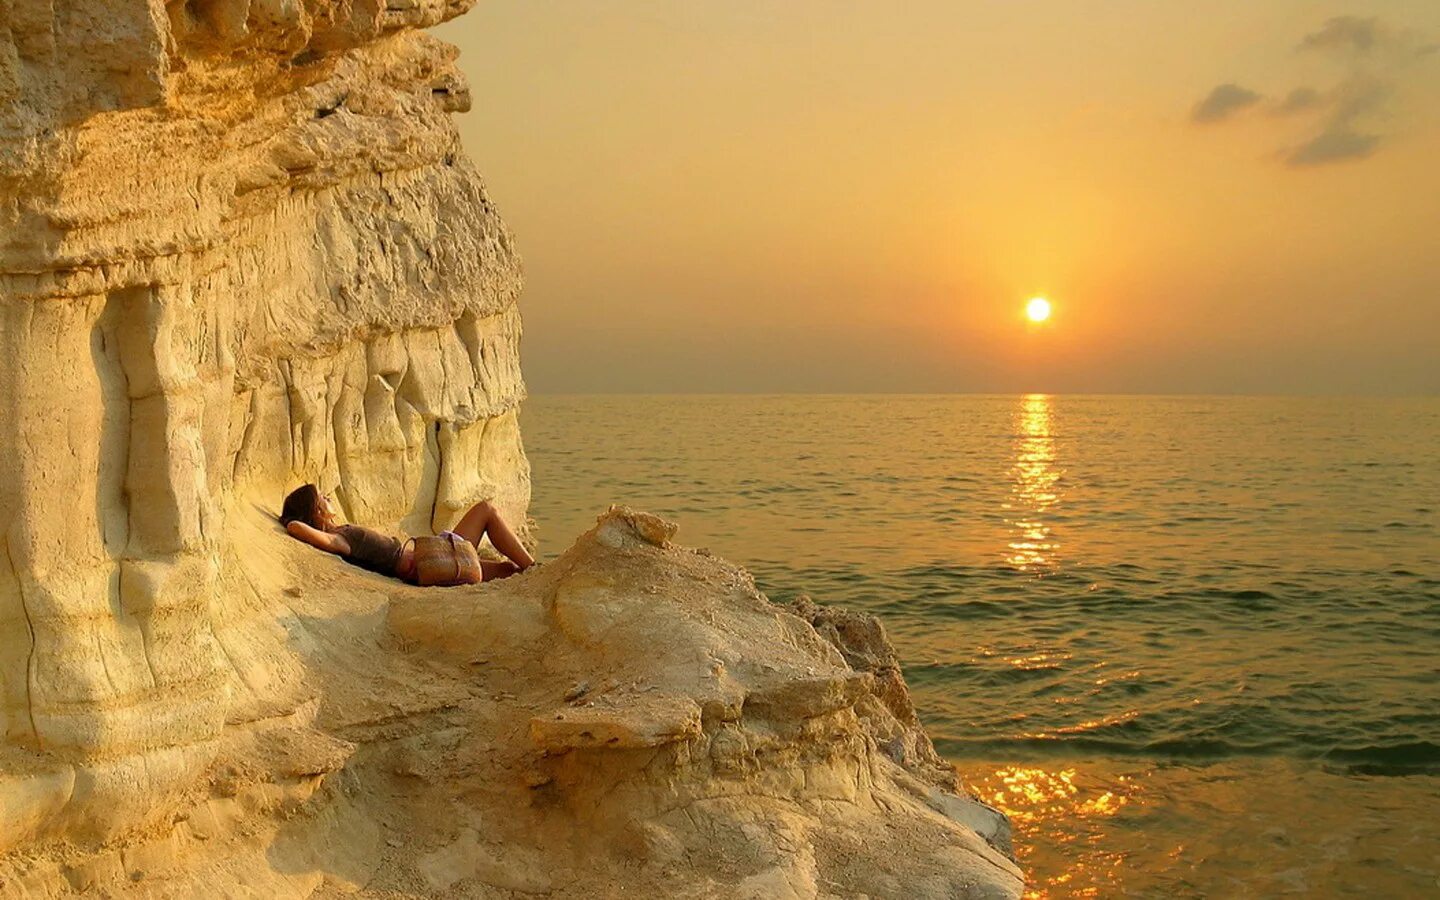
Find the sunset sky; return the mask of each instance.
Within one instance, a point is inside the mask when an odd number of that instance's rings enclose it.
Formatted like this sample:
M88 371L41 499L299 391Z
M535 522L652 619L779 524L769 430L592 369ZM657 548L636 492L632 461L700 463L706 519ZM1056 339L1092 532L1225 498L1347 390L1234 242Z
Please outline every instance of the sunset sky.
M674 0L485 0L436 33L460 46L475 108L460 119L464 143L517 237L526 266L524 362L534 392L715 391L1440 393L1440 1L1333 3L1322 0L1210 0L1203 5L1145 0L678 2ZM1038 294L1054 304L1047 323L1027 324L1024 303Z

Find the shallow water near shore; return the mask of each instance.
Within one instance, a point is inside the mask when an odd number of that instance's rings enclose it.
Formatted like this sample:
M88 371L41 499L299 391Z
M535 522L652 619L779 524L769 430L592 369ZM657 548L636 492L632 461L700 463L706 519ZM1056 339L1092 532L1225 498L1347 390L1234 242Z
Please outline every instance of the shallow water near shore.
M527 401L521 421L536 486L531 511L539 526L542 559L560 551L613 500L678 520L680 540L746 565L773 600L800 594L881 615L900 655L919 710L937 744L981 796L1010 813L1033 896L1435 896L1440 890L1440 399L1278 399L1273 397L825 396L536 396Z

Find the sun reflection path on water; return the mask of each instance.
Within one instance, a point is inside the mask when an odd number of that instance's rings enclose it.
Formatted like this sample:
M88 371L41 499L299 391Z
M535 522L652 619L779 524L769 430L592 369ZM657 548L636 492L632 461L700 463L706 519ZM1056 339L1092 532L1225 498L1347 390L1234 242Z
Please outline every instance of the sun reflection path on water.
M1126 854L1107 848L1107 822L1135 798L1138 785L1126 774L1107 779L1092 777L1075 767L1032 767L1011 765L966 772L966 781L983 799L1008 815L1015 832L1015 843L1021 863L1033 879L1027 890L1026 898L1095 897L1112 896L1122 891ZM1011 533L1004 560L1019 571L1041 575L1056 570L1060 545L1053 532L1054 509L1062 500L1062 470L1057 460L1053 401L1048 395L1034 394L1022 396L1013 416L1013 459L1009 499L1002 506ZM1034 650L1008 660L1013 667L1025 669L1059 668L1071 657L1067 651ZM1023 736L1052 739L1126 721L1137 713L1131 710L1118 715Z
M1047 513L1060 501L1059 484L1063 472L1056 465L1052 400L1048 395L1030 394L1022 397L1014 419L1015 460L1010 472L1012 478L1011 497L1003 506L1007 523L1015 532L1007 548L1007 561L1021 571L1040 571L1054 566L1059 545L1054 538Z
M1097 897L1118 895L1123 890L1125 854L1104 848L1105 821L1118 814L1136 795L1138 786L1130 776L1117 774L1108 786L1081 774L1076 767L1051 768L1006 766L976 770L963 766L966 783L981 799L1005 813L1012 823L1019 860L1032 879L1024 896L1033 900L1067 897ZM1046 847L1044 860L1034 857L1038 847Z

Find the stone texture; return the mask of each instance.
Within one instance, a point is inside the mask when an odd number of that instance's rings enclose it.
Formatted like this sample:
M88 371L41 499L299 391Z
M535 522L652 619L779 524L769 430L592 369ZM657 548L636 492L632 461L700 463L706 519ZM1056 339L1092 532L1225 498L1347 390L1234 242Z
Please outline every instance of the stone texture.
M275 509L285 490L307 480L334 489L349 519L424 532L451 524L470 503L490 498L514 521L525 522L530 480L515 416L525 392L518 365L520 264L509 235L459 146L450 115L470 102L450 47L415 29L463 12L469 3L261 0L107 3L0 0L0 416L0 728L0 849L60 836L98 841L166 818L216 760L229 728L291 714L316 695L277 618L283 596L257 585L231 523L239 510Z
M478 683L482 700L458 703L445 720L471 737L419 767L406 834L426 833L446 846L475 839L454 821L438 827L425 811L457 795L487 799L467 802L468 812L484 814L486 842L524 858L544 857L546 888L561 896L827 897L1018 897L1024 881L1009 852L1009 827L1003 815L964 793L953 770L938 758L916 717L889 642L875 618L823 608L804 598L792 608L773 604L758 591L748 573L722 560L671 543L676 527L650 515L614 506L562 556L514 579L453 593L442 603L412 589L393 593L386 619L403 652ZM398 860L371 883L376 889L404 882L404 864ZM483 873L477 879L493 887L505 884Z
M787 609L769 603L742 569L673 544L675 524L618 506L556 561L502 582L436 592L378 578L290 539L274 520L283 493L306 480L334 490L347 519L420 533L450 525L470 503L489 498L528 536L529 471L520 436L520 264L509 234L459 147L451 116L470 104L452 49L420 30L465 11L470 0L0 0L0 442L0 896L412 896L1017 897L1022 888L1003 817L969 797L926 739L883 631L874 620L799 601Z

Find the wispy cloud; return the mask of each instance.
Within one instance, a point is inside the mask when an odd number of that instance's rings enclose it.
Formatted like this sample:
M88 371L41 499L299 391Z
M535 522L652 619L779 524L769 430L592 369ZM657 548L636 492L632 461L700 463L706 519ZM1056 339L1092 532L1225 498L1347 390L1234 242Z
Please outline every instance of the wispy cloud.
M1191 119L1197 123L1212 123L1224 121L1239 112L1258 103L1262 98L1259 93L1233 83L1225 83L1216 87L1192 108Z
M1287 166L1299 168L1367 158L1375 153L1381 142L1381 135L1364 131L1364 123L1380 113L1393 90L1389 83L1352 75L1336 89L1326 105L1327 113L1317 134L1284 155Z
M1292 90L1274 106L1273 110L1276 115L1292 115L1308 112L1324 105L1325 100L1320 91L1310 87L1299 87Z
M1365 54L1380 44L1384 33L1379 17L1338 16L1327 20L1321 28L1305 36L1298 45L1301 50L1346 50Z
M1330 18L1318 28L1302 36L1296 47L1297 52L1320 55L1338 68L1336 82L1329 89L1303 85L1266 104L1277 129L1285 119L1308 123L1310 135L1279 150L1278 159L1289 168L1301 169L1366 159L1378 153L1390 137L1385 124L1393 112L1390 101L1431 57L1440 57L1440 43L1422 41L1414 32L1395 29L1379 18L1348 15ZM1220 123L1265 100L1261 93L1229 81L1217 87L1192 107L1190 118L1195 123Z
M1284 157L1286 165L1295 168L1303 168L1350 160L1364 159L1372 155L1378 147L1381 138L1377 135L1344 130L1323 132L1290 151Z

